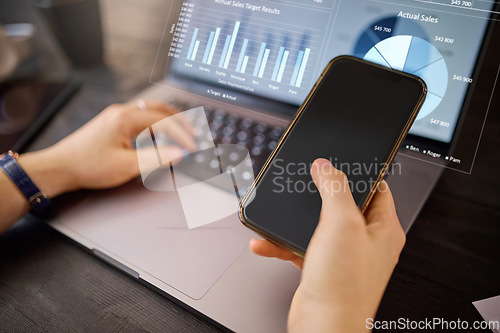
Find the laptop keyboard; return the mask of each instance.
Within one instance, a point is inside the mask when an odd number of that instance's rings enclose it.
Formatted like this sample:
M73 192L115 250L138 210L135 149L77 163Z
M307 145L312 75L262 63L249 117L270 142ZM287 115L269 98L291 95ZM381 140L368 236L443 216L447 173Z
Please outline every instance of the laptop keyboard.
M253 170L255 175L260 171L270 154L276 146L279 140L284 132L284 128L271 126L263 122L256 122L249 118L243 118L231 113L227 110L219 108L215 109L208 107L204 107L205 113L207 117L214 142L216 146L221 145L237 144L247 148L251 156ZM194 155L194 162L198 164L206 164L212 162L212 166L216 164L212 160L208 161ZM174 105L181 110L194 108L195 106L177 102ZM229 160L236 161L245 156L230 156Z

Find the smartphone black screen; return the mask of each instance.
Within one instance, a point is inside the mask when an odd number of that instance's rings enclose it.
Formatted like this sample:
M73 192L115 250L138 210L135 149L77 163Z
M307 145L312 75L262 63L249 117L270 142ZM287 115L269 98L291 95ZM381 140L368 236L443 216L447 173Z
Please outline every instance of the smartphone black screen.
M384 164L389 160L414 119L417 110L425 95L425 84L417 78L349 57L342 57L333 60L299 111L298 115L280 143L249 197L244 203L242 210L242 218L247 225L276 241L304 253L318 222L321 206L321 199L311 178L310 167L316 158L330 159L334 166L347 174L355 202L360 206L370 196L371 186L376 182Z

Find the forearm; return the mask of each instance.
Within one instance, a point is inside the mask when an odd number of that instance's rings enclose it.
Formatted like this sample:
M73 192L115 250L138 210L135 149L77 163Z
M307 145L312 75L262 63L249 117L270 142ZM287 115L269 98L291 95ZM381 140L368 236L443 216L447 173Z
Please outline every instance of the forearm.
M161 102L145 102L147 111L142 113L137 103L120 104L113 105L109 107L81 128L58 143L46 149L36 152L21 155L18 160L19 164L41 191L45 193L50 199L65 192L81 189L104 189L118 186L138 176L140 172L136 150L132 148L131 138L136 136L146 128L178 112ZM29 211L29 206L27 200L9 178L0 169L0 233ZM193 130L190 124L179 120L184 118L178 118L175 123L171 123L171 130L175 130L176 135L182 143L183 148L195 151L196 145L192 134ZM182 149L174 145L161 148L162 157L172 161L181 159L183 155ZM156 158L151 165L156 165Z
M24 154L19 157L18 163L24 170L41 191L43 191L49 198L53 198L67 191L75 190L72 185L74 183L66 167L60 162L63 160L57 151L51 147L43 150L31 153ZM0 169L0 233L4 231L16 221L28 212L30 208L27 200L10 178Z

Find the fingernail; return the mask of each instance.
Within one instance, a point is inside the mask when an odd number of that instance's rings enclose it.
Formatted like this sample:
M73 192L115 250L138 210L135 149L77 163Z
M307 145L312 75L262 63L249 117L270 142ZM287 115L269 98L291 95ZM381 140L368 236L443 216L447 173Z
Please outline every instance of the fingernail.
M314 161L313 166L314 167L318 169L327 170L328 170L333 167L332 166L329 160L323 158L319 158Z

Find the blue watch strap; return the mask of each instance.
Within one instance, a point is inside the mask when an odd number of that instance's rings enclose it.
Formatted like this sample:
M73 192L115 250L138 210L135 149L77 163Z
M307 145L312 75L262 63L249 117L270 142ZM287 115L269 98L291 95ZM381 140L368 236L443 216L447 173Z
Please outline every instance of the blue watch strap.
M38 189L38 188L31 179L17 162L11 151L0 160L0 167L15 184L27 199L33 210L39 212L44 210L50 206L50 202L45 193Z

